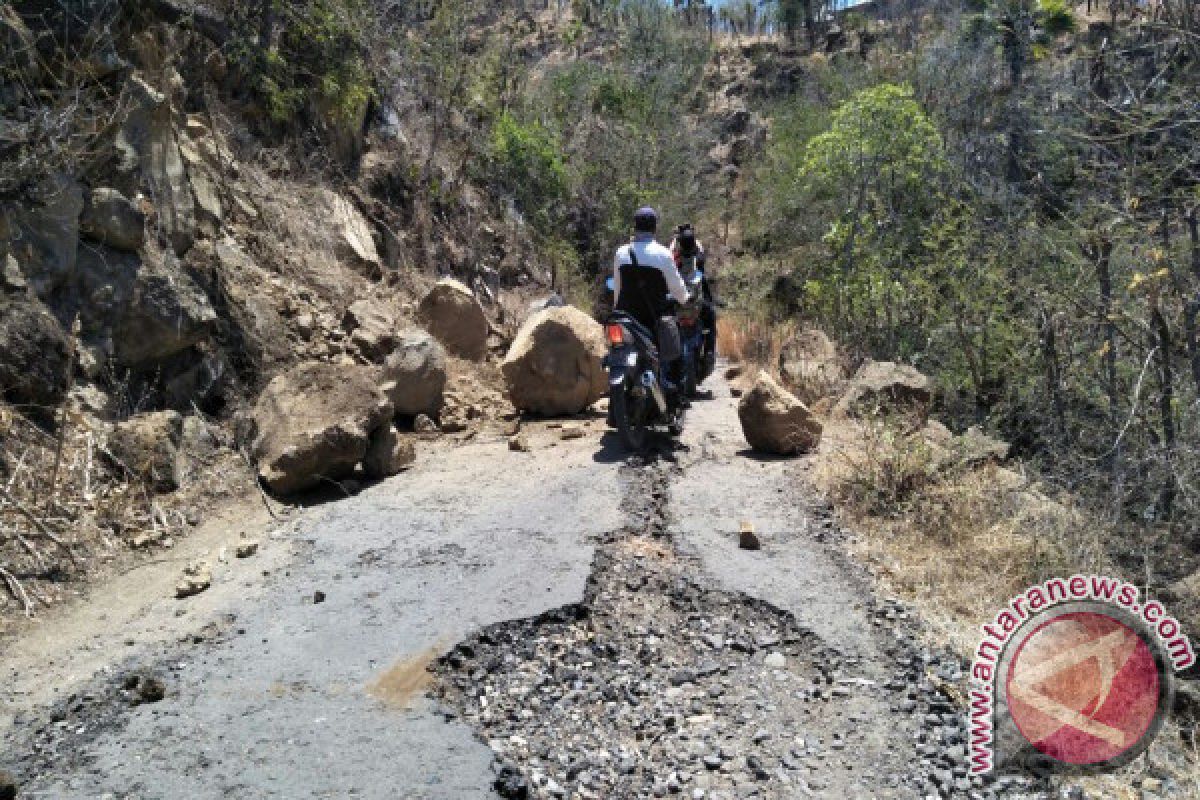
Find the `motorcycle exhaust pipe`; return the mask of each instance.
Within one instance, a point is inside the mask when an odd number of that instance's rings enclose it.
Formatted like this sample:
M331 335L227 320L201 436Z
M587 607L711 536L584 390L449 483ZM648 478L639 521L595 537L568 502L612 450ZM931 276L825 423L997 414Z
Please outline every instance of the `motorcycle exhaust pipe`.
M648 371L643 373L641 380L642 385L650 391L660 414L665 415L667 412L667 404L665 396L662 391L653 372Z

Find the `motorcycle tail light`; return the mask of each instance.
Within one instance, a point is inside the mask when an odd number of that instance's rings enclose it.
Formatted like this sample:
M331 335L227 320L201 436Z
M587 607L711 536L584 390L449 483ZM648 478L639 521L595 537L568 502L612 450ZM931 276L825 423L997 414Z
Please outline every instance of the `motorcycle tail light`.
M623 346L625 343L625 335L623 327L619 324L608 324L606 327L606 336L608 341L611 346Z

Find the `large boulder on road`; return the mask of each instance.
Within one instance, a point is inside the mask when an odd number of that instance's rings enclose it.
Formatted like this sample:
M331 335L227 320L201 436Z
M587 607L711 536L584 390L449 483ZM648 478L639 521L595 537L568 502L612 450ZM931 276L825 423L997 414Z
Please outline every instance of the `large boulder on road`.
M789 455L810 452L818 446L823 430L822 425L802 402L781 386L766 371L760 371L753 386L739 401L738 412L744 435L752 448L763 453Z
M607 390L606 374L601 362L607 348L602 327L582 311L570 306L542 310L525 322L501 365L502 372L510 400L517 409L547 415L580 412L604 396Z
M108 439L108 450L124 467L155 491L168 492L177 489L180 484L180 468L179 447L182 436L183 417L173 410L140 414L116 424Z
M438 282L423 299L418 306L418 317L423 327L441 342L450 354L469 360L482 361L486 355L490 325L481 306L469 288L460 282L452 279L443 279Z
M364 366L305 362L275 377L259 397L253 416L257 432L251 448L258 467L258 475L273 492L286 495L314 488L325 479L337 480L346 477L366 455L372 435L382 426L389 423L393 413L391 403L377 386L374 371Z
M404 333L396 348L386 359L380 371L381 388L393 404L395 415L411 415L424 414L436 417L442 408L447 376L446 354L441 345L430 335L424 331L417 330Z
M881 412L887 413L904 412L914 413L921 417L926 415L932 399L932 386L929 378L910 366L889 362L866 362L851 380L849 388L836 405L837 410L851 416L861 416Z

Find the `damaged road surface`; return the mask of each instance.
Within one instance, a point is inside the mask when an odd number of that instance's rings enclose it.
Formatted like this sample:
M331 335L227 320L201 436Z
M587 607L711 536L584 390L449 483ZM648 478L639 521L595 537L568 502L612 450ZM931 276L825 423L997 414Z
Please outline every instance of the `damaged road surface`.
M272 573L260 598L241 603L233 586L215 641L180 646L173 640L128 660L119 632L110 639L113 668L46 709L17 709L15 696L2 697L16 717L0 749L0 766L17 774L24 798L201 798L490 797L492 755L464 725L447 724L423 695L429 677L424 668L438 652L482 627L581 600L598 537L620 525L617 469L593 460L594 448L554 448L537 458L512 454L502 440L444 451L412 472L306 514L289 533L296 555ZM125 708L117 692L127 671L148 664L167 680L167 696L160 702Z
M626 503L634 523L602 542L583 603L534 618L503 623L485 629L441 659L438 695L452 704L489 743L500 759L495 787L506 798L536 795L595 797L668 795L686 791L689 797L782 796L906 796L912 792L904 780L912 757L887 737L864 736L874 709L855 701L863 683L846 676L840 656L786 612L744 594L711 589L695 563L675 551L666 518L666 499L657 488L667 482L669 469L645 466L629 484Z
M919 649L894 608L876 605L865 585L822 544L830 524L815 517L788 462L757 462L743 455L732 398L719 384L712 399L696 403L683 448L671 458L615 464L611 434L513 452L500 440L439 451L411 472L305 514L283 534L292 551L243 599L240 586L213 586L210 619L190 619L198 634L181 642L166 631L155 644L122 653L122 630L112 630L108 665L93 677L71 681L54 702L34 702L36 675L4 665L9 687L0 696L12 712L0 757L29 798L251 798L686 797L691 798L1037 796L1014 785L967 780L961 713L934 685L954 682L957 664ZM738 519L755 520L765 541L762 551L737 550Z

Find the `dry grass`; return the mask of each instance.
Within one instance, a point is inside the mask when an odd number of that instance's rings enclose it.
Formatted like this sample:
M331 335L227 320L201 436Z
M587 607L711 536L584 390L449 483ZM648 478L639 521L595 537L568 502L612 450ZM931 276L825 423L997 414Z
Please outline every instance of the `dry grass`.
M797 326L793 323L773 323L763 319L734 315L722 315L717 321L717 353L732 361L768 368L772 372L776 369L784 346L795 333Z
M1015 594L1049 576L1103 568L1099 535L1082 512L1065 502L1046 496L1034 483L1016 471L995 465L966 467L945 463L919 431L891 422L829 419L813 473L819 487L834 501L848 527L860 534L853 549L873 568L891 590L919 606L938 634L966 656L976 644L978 626Z
M852 419L835 412L825 422L824 436L810 473L818 487L833 501L846 527L856 533L850 548L887 589L919 609L930 643L945 644L968 660L978 643L979 628L1016 594L1049 577L1081 573L1122 574L1106 557L1105 529L1067 497L1052 495L1024 472L994 464L971 466L946 460L947 449L931 439L910 419ZM1131 799L1138 797L1136 778L1144 774L1174 779L1179 797L1200 797L1200 756L1194 744L1195 731L1183 734L1195 721L1177 719L1168 723L1145 758L1115 773L1080 780L1089 797Z

